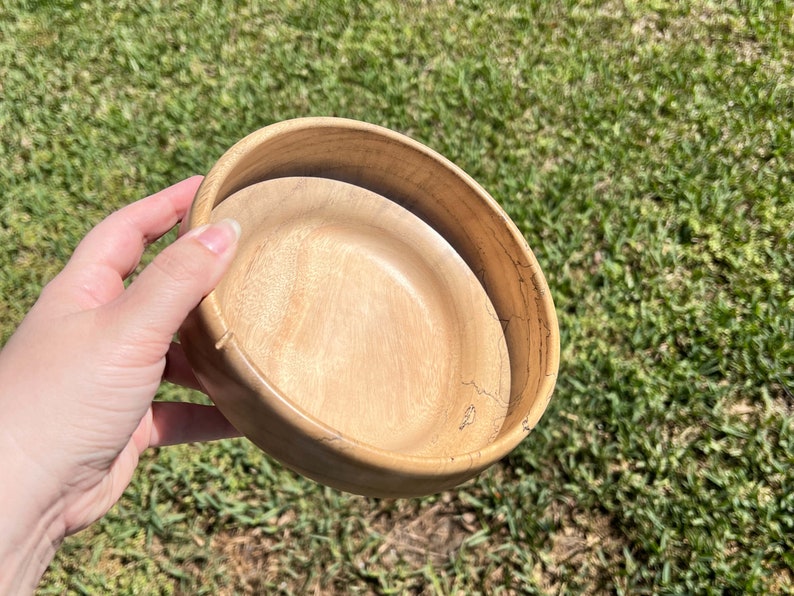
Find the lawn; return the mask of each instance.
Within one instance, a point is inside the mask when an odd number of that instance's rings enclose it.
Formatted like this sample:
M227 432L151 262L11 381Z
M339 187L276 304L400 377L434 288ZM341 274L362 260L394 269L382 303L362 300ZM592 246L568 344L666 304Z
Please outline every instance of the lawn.
M99 524L67 540L41 583L40 594L467 593L781 594L794 592L794 3L783 1L469 1L90 2L7 2L0 3L0 339L4 342L85 232L112 210L189 175L206 172L228 146L260 126L300 115L340 115L387 126L427 144L460 165L499 201L523 232L546 274L560 320L562 348L558 388L539 425L512 455L459 489L420 500L377 500L347 495L299 478L241 439L149 451L122 500ZM163 387L161 399L202 400L182 389Z

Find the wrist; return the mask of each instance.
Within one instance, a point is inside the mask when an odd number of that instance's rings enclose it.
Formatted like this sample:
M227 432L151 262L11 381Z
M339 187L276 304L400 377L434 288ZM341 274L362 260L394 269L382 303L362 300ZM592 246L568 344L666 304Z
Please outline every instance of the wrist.
M64 537L65 533L58 488L55 481L28 459L6 436L0 443L0 469L2 473L0 480L0 547L0 594L22 594L33 593Z

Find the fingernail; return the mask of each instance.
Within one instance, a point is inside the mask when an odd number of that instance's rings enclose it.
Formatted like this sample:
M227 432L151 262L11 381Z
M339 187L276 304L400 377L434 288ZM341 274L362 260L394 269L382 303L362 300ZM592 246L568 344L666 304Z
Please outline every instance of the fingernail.
M226 219L198 230L197 240L212 252L220 255L224 253L235 244L239 240L241 232L241 227L239 223L232 219Z

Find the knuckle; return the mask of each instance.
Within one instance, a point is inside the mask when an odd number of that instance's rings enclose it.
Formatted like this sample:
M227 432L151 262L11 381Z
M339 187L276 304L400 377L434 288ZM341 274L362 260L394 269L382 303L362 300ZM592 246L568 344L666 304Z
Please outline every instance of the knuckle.
M179 285L183 285L194 281L202 277L202 273L206 268L206 266L199 257L198 259L195 255L185 254L185 251L175 250L165 250L154 259L151 265L163 275Z

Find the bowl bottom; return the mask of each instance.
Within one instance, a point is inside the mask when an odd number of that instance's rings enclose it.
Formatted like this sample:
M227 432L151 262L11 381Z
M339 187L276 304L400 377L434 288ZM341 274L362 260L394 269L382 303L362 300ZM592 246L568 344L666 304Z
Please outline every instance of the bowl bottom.
M448 456L474 451L495 440L505 418L510 396L510 367L502 327L488 296L465 262L437 232L403 207L370 191L331 179L294 177L269 180L249 186L225 199L213 210L213 221L233 216L244 228L237 258L216 291L227 328L233 330L249 360L280 397L290 402L300 413L322 423L345 439L409 455Z

